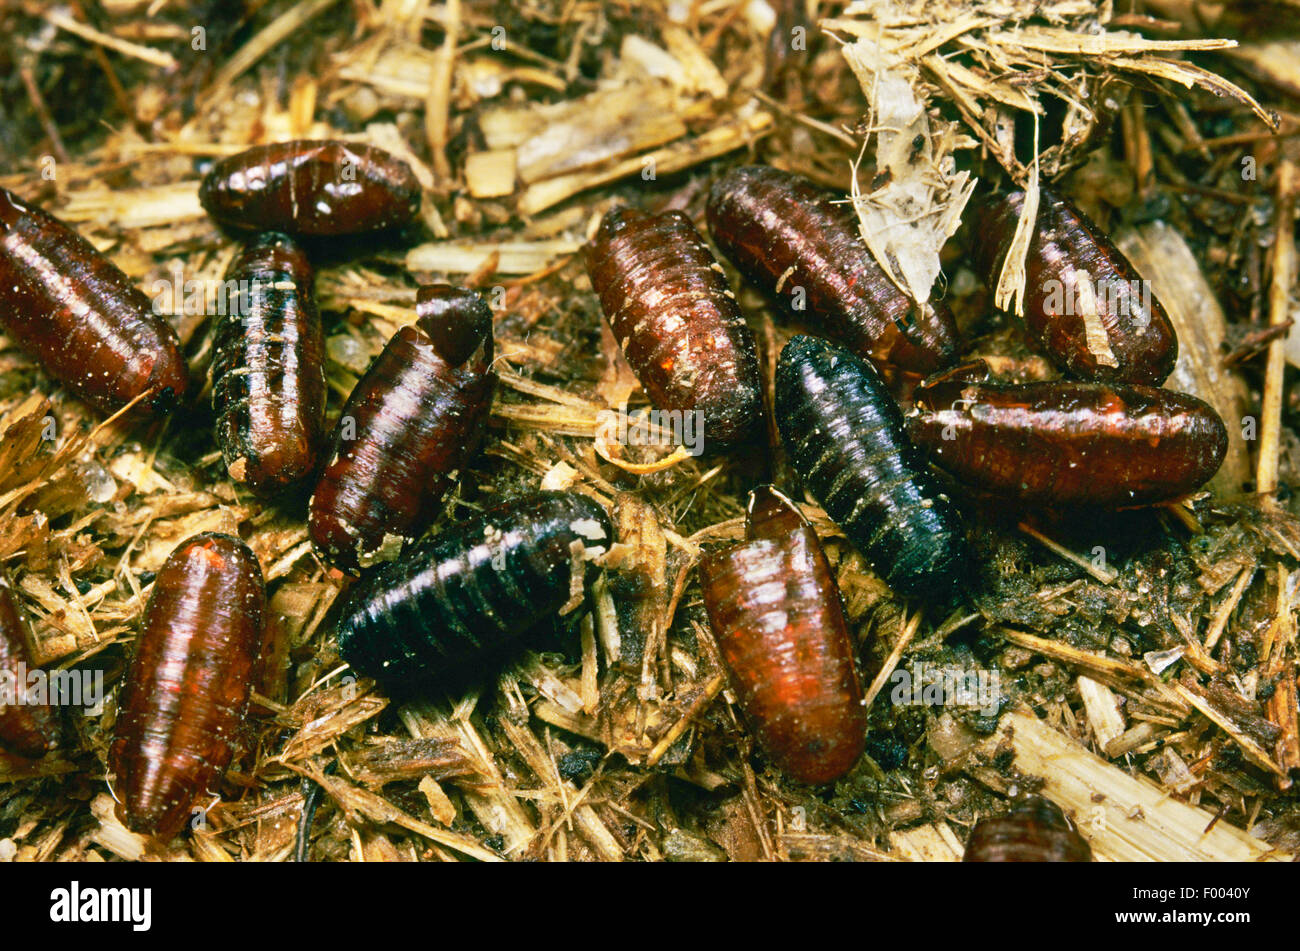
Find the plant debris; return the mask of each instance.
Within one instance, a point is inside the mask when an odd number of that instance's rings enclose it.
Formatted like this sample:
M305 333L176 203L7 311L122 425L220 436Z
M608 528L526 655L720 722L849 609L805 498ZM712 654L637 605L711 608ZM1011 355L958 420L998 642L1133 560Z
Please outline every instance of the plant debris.
M620 539L589 594L510 663L458 696L388 697L340 661L329 615L343 581L312 556L300 498L264 505L230 482L212 439L208 388L189 409L146 427L96 417L0 336L0 558L33 621L37 661L103 690L102 703L65 710L63 745L40 762L0 753L0 856L21 860L327 861L592 860L956 861L972 825L1026 791L1057 802L1102 859L1289 859L1300 845L1292 772L1300 767L1295 624L1300 606L1300 404L1288 401L1286 352L1295 353L1294 141L1300 122L1282 98L1300 87L1300 58L1255 39L1237 14L1210 23L1160 2L1144 17L1085 0L875 0L821 4L806 23L784 2L606 4L296 0L184 6L115 0L88 19L78 7L23 0L0 13L13 45L0 50L0 183L72 223L148 293L179 330L196 381L207 376L215 300L236 245L203 215L196 192L208 162L254 144L301 136L367 142L407 160L425 190L418 228L394 241L332 248L321 256L317 295L326 323L331 418L387 337L413 320L416 286L440 279L480 287L494 308L500 385L484 450L463 475L435 531L512 492L539 487L581 490L612 509ZM615 202L701 215L710 182L730 164L758 160L807 175L854 200L871 253L915 300L946 294L973 354L1025 379L1048 372L993 303L1015 309L1024 275L1010 259L998 289L984 290L964 263L963 208L976 187L1054 184L1111 229L1172 312L1185 355L1171 385L1213 401L1234 434L1228 464L1202 494L1154 509L1095 514L1014 512L962 494L980 572L949 617L895 599L815 504L803 505L835 566L872 699L867 756L831 788L788 783L753 750L710 633L694 570L704 547L742 536L745 493L758 481L793 483L777 442L721 459L604 439L607 414L635 418L646 403L605 325L576 252ZM188 835L154 847L118 824L104 770L118 688L156 571L179 541L209 529L241 534L257 554L269 585L268 637L242 753ZM748 287L737 293L759 341L766 386L790 327Z

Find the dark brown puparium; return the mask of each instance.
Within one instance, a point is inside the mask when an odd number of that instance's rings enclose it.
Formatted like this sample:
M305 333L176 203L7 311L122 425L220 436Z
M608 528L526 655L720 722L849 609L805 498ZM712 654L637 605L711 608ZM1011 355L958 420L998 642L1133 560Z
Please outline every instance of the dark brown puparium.
M188 390L188 371L176 333L164 317L154 313L152 303L120 269L66 224L0 187L0 326L21 349L36 359L45 371L103 413L114 413L140 394L152 394L136 405L145 411L164 412L175 406Z
M889 366L916 374L928 374L953 362L960 342L954 320L943 302L933 301L920 309L882 270L861 237L857 215L844 196L825 190L804 177L765 166L749 166L733 169L712 185L707 212L710 232L716 244L741 273L773 299L787 315L836 340L882 369ZM803 290L802 308L797 307L797 294Z
M1065 381L1007 384L954 379L917 388L915 408L907 419L908 435L941 467L966 484L1029 503L1113 506L1146 504L1170 499L1194 490L1214 475L1227 452L1227 434L1222 421L1209 405L1192 396L1146 386Z
M419 291L417 324L400 329L370 366L347 400L332 438L332 450L309 505L309 533L317 551L338 568L355 573L393 545L418 538L437 514L443 496L477 449L484 430L497 378L492 369L493 352L491 311L479 295L466 289L434 284Z
M398 559L377 568L349 590L340 615L338 632L341 655L360 673L403 688L440 686L496 661L532 627L564 606L573 597L575 581L582 582L592 559L609 550L614 538L607 514L595 501L574 492L542 492L496 504L474 518L447 528Z
M184 829L204 795L214 788L232 758L247 708L262 641L265 595L262 574L255 556L241 540L228 535L205 533L190 538L175 549L157 575L120 700L114 740L109 755L119 818L131 831L167 839Z
M449 365L457 366L486 357L490 359L492 355L492 316L490 310L477 292L468 288L435 284L422 286L418 291L416 304L417 324L428 337L439 356ZM485 353L475 355L481 347Z
M690 219L678 210L655 215L628 207L608 212L585 252L586 268L613 333L652 404L659 409L701 412L705 451L729 449L756 434L762 418L761 384L755 342L717 261Z
M855 764L864 749L867 723L851 640L834 575L813 529L788 499L766 486L751 492L745 542L707 553L700 562L700 578L711 626L731 675L740 705L762 749L784 773L804 783L823 784L839 778Z
M775 417L791 464L807 488L886 582L904 596L918 596L940 604L951 600L966 572L970 557L958 513L931 472L922 453L907 439L900 411L873 365L831 342L797 335L785 346L778 361L775 382Z
M964 862L1092 862L1091 845L1075 830L1058 806L1042 797L1031 797L1014 804L1005 815L982 818L971 832L963 858Z
M323 333L314 298L312 270L304 252L284 235L266 234L251 242L227 269L226 280L248 287L230 314L213 318L218 321L214 343L212 403L216 419L215 433L231 477L259 495L271 496L311 475L324 441L325 378Z
M1158 299L1151 295L1149 308L1134 290L1141 278L1127 259L1081 211L1062 198L1044 188L1025 262L1024 324L1030 341L1065 372L1082 380L1159 385L1174 369L1178 347L1175 331ZM975 266L990 287L995 287L1025 203L1025 193L1015 192L973 203L972 248ZM1092 291L1080 293L1081 281ZM1095 327L1091 340L1088 325Z
M35 669L28 647L28 630L27 623L7 576L0 570L0 672L13 688L13 699L23 701L6 705L4 695L0 693L0 747L30 758L37 758L54 748L59 738L58 720L54 709L46 703L32 703L27 700L28 675Z
M408 164L373 146L329 140L295 140L258 146L216 162L200 187L200 202L211 217L227 226L262 231L276 231L297 236L322 236L352 234L402 227L412 221L419 210L421 189Z

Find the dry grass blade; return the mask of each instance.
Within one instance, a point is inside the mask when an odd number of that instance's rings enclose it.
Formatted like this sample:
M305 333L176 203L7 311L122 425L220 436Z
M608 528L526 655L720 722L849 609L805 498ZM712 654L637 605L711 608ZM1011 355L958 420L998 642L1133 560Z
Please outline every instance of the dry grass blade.
M985 745L988 753L1005 746L1013 752L1017 769L1023 774L1044 780L1043 793L1075 818L1080 831L1100 857L1118 861L1181 861L1190 857L1204 861L1245 861L1290 859L1245 832L1222 823L1212 824L1213 815L1174 800L1152 782L1131 776L1093 755L1025 711L1014 711L1004 716L998 733Z

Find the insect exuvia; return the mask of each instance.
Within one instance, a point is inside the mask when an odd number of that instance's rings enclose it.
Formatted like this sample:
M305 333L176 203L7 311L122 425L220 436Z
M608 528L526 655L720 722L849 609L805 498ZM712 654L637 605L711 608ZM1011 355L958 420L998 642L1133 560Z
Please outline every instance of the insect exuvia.
M485 301L474 290L429 284L417 292L417 324L401 328L371 364L347 400L332 438L332 450L309 505L309 532L316 550L333 564L349 573L396 553L393 546L417 538L437 514L440 501L480 443L494 391L492 315Z
M976 824L969 837L963 858L964 862L1092 862L1092 852L1088 841L1079 834L1056 804L1042 797L1029 797L1014 804L1005 815L984 817Z
M660 409L700 412L707 447L726 449L755 434L762 417L761 385L755 343L719 265L689 218L679 210L654 215L626 207L609 212L585 252L586 267L613 332L652 403Z
M120 269L65 223L0 187L0 326L21 349L33 356L46 372L104 413L113 413L143 393L145 410L164 412L176 405L188 388L188 371L176 333L164 317L154 313L151 302Z
M891 281L863 241L854 209L840 197L803 177L764 165L736 168L720 178L711 189L707 210L710 233L718 247L749 280L771 295L787 314L836 340L859 356L867 357L883 369L890 366L916 374L927 374L952 363L960 342L954 321L946 306L937 300L920 307Z
M271 495L307 477L312 472L324 438L325 383L323 334L314 299L312 270L304 252L285 235L269 233L252 240L232 262L225 277L242 288L232 313L219 317L214 342L212 403L216 419L215 435L231 477L259 495Z
M984 381L983 363L974 363L928 382L915 390L916 406L906 419L910 439L929 454L935 463L966 484L1026 502L1049 504L1135 505L1157 502L1190 492L1211 478L1222 463L1228 444L1225 426L1212 407L1195 397L1148 386L1064 381L1006 384Z
M602 507L584 495L563 492L542 492L497 504L474 518L452 526L414 548L401 559L379 567L349 590L337 624L341 654L359 673L402 686L438 684L461 675L467 667L498 655L538 622L581 599L583 581L591 561L608 550L614 540L608 516Z
M1079 379L1157 385L1173 371L1178 351L1176 334L1162 306L1126 258L1082 212L1062 198L1044 188L1025 261L1024 324L1030 340L1065 372ZM996 285L1025 204L1025 192L1012 192L973 203L973 262L990 286Z
M120 701L109 759L118 816L130 830L167 839L190 822L196 803L217 783L231 760L246 713L262 640L265 597L262 573L255 555L240 539L226 534L202 533L178 545L157 574Z
M47 702L32 695L29 689L34 668L28 646L27 623L7 576L0 570L0 746L26 757L39 758L56 746L59 737L58 718Z
M837 345L811 337L796 336L785 346L778 363L775 382L776 422L792 465L807 488L886 582L901 594L945 601L954 591L968 561L966 542L955 508L929 471L923 455L907 440L900 411L872 366Z
M330 236L390 229L407 225L419 211L421 188L407 163L378 148L361 144L330 140L295 140L257 146L216 162L200 186L200 202L212 218L231 227L263 231L276 231L297 236Z
M698 569L710 623L736 689L739 702L764 752L788 775L800 781L819 784L833 781L848 771L863 752L867 728L866 710L854 658L855 652L832 569L811 526L789 499L765 485L750 493L745 541L705 554Z

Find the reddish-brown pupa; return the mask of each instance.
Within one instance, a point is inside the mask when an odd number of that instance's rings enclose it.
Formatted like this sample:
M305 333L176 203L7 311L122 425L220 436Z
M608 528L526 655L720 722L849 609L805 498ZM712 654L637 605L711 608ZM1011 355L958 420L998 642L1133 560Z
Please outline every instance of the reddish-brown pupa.
M143 402L146 409L162 413L174 406L188 389L188 372L176 333L165 318L155 314L150 301L121 270L66 224L0 187L0 325L21 349L32 355L49 374L104 413L113 413L142 394L152 394Z
M707 209L709 228L715 243L744 275L773 298L789 316L820 329L858 355L869 358L883 370L886 364L916 374L928 374L953 362L959 343L955 322L946 306L935 300L921 309L887 277L862 239L856 214L842 198L797 175L763 165L733 169L712 186Z
M190 819L197 800L218 781L231 760L248 705L257 660L262 645L265 596L262 573L255 555L239 538L224 534L201 533L178 545L157 574L122 695L109 762L120 821L137 833L167 838L182 830Z
M30 675L34 669L27 646L27 625L7 577L0 571L0 746L24 756L34 758L42 756L57 744L59 734L57 717L53 709L45 702L35 702L29 691Z
M257 146L216 162L200 186L200 202L212 218L231 227L308 236L344 235L395 228L409 223L419 211L421 189L408 164L380 149L367 145L329 140L296 140Z
M1015 804L1006 815L982 818L971 832L963 858L963 862L1092 862L1092 852L1089 843L1075 829L1057 805L1042 797L1031 797Z
M304 252L285 236L271 233L252 241L232 263L225 278L241 288L232 313L217 318L212 371L216 435L231 477L259 495L271 495L312 474L324 437L325 380L323 334L313 295L313 272Z
M984 368L978 363L960 368L917 389L916 406L907 419L908 435L941 467L966 484L1023 501L1047 504L1137 505L1161 501L1189 492L1214 476L1227 451L1227 435L1223 422L1209 405L1192 396L1146 386L1065 381L1006 384L979 381Z
M586 267L609 324L651 402L659 409L700 412L705 446L726 450L755 432L762 417L761 386L755 342L717 261L688 217L678 210L654 215L630 207L608 212L585 252Z
M865 745L867 718L850 635L834 575L813 529L789 499L767 486L750 493L745 542L706 554L700 564L700 578L710 622L730 672L742 708L763 750L786 774L804 783L828 783L846 773L860 757Z
M1025 262L1024 324L1030 340L1065 372L1082 380L1159 385L1174 369L1178 348L1175 332L1162 306L1129 262L1080 210L1047 190L1040 190L1040 202ZM1024 191L993 197L975 205L972 231L974 264L991 287L996 285L1025 204Z
M394 544L418 538L437 513L439 503L477 447L485 427L495 386L491 313L479 294L468 289L433 284L420 289L417 299L418 322L397 332L359 381L347 401L333 436L333 450L309 505L309 532L315 548L324 558L345 571L354 572L390 552Z

